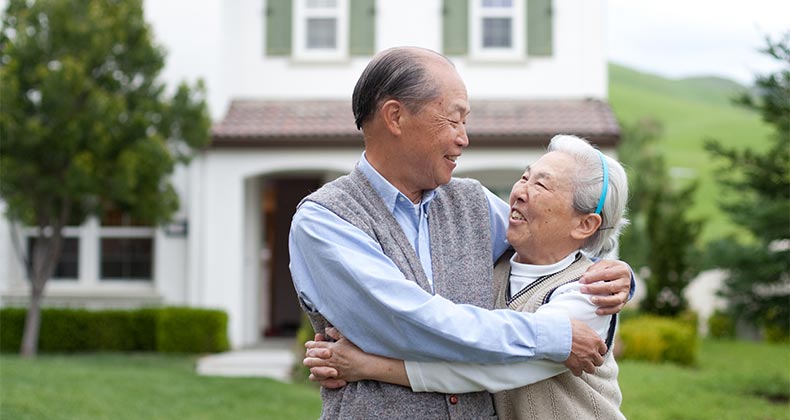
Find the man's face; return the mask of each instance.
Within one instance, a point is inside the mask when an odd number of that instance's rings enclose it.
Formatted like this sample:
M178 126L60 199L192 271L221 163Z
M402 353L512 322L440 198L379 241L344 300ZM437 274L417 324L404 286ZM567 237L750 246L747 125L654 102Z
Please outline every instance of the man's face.
M403 168L408 171L412 187L420 190L433 189L448 183L456 166L456 160L469 143L466 133L465 124L469 109L467 94L465 86L459 75L448 64L438 63L432 74L440 85L441 96L423 107L418 113L412 114L407 111L408 121L404 126L403 136L405 152L409 154L409 168Z
M514 185L511 191L509 202L511 206L507 238L517 251L520 257L526 257L523 262L534 264L543 264L556 262L541 260L541 251L549 251L557 245L567 246L568 241L572 240L570 234L580 215L572 208L572 175L575 171L573 158L569 155L559 152L551 152L544 155L536 162L527 168L523 175ZM559 255L560 259L566 255Z

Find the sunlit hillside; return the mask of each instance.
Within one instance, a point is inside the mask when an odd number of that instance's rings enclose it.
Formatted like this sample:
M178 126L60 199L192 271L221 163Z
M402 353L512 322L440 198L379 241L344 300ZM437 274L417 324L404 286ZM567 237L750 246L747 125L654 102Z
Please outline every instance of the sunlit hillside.
M727 145L740 146L765 147L772 132L771 126L762 122L758 114L733 104L730 99L747 88L729 80L711 77L699 77L684 79L669 79L639 72L614 64L609 64L609 100L619 121L623 124L632 124L642 118L651 117L663 123L664 132L660 142L672 174L679 179L699 179L700 185L692 216L704 218L707 222L701 238L706 242L736 229L718 209L718 200L722 193L715 182L711 158L703 148L704 140L711 138L718 139Z

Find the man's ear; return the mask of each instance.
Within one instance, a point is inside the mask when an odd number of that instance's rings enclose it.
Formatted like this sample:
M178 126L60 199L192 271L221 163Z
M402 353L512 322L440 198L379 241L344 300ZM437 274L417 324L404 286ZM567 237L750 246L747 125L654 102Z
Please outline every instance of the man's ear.
M380 112L385 126L392 135L399 136L402 134L402 126L404 114L404 107L402 103L394 99L390 99L383 104L379 112Z
M602 222L602 219L600 215L592 213L588 213L578 217L578 221L574 229L572 230L571 235L574 239L583 240L588 238L594 234L598 229Z

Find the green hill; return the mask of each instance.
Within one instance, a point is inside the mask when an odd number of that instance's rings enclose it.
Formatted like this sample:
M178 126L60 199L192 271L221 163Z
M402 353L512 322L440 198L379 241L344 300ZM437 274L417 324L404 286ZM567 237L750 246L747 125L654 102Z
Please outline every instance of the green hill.
M758 114L732 104L730 99L747 88L729 80L712 77L699 77L676 80L639 72L616 64L609 64L609 101L620 123L630 125L643 118L650 117L663 123L664 133L660 143L672 174L678 178L697 179L700 184L692 214L707 221L701 240L707 241L737 230L718 209L718 200L723 194L715 183L713 171L714 165L703 146L706 139L714 138L729 146L764 148L772 131L771 127L762 122Z

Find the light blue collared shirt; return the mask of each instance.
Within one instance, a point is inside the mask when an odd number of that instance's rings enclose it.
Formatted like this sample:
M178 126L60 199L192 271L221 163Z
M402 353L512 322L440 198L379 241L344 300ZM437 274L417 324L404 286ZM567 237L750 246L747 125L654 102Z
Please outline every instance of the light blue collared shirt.
M455 304L440 296L430 294L405 277L373 238L327 209L313 202L304 202L293 217L289 241L292 277L300 299L307 307L319 312L353 342L365 351L399 359L420 361L441 360L486 363L503 363L539 358L562 362L570 355L571 331L569 318L562 316L525 313L508 310L489 310L465 304ZM419 256L428 278L432 283L427 211L436 191L425 191L421 203L415 205L377 172L367 161L363 154L358 166L390 209ZM486 189L491 217L490 223L493 242L492 265L508 247L505 237L510 206Z

